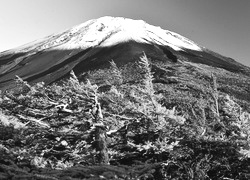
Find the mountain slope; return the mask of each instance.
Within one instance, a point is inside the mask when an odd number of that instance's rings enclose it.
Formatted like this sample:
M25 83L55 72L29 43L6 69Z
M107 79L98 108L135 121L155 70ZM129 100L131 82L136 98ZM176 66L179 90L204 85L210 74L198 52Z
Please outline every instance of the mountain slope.
M68 76L70 71L73 70L79 76L87 72L109 67L111 59L119 66L123 66L130 62L135 63L144 52L152 61L152 64L155 69L155 74L156 82L165 82L168 77L169 72L177 78L182 78L186 83L193 79L195 84L199 84L201 78L205 79L208 84L212 73L218 78L219 88L222 92L229 94L239 100L244 107L248 109L250 102L249 92L250 86L250 68L243 65L230 58L225 57L198 45L192 41L176 33L150 25L143 21L123 18L103 17L98 19L88 21L63 32L49 36L45 38L11 50L0 53L0 90L12 89L15 85L14 80L17 75L30 83L34 83L42 81L48 84L62 79ZM186 76L181 75L186 74Z
M142 21L136 21L123 18L104 17L96 20L92 20L61 33L53 35L18 48L1 53L0 61L0 89L5 91L0 93L0 179L67 179L71 178L78 179L229 179L250 179L250 95L250 69L231 59L199 46L193 42L175 33L149 25Z
M140 20L134 20L123 18L104 17L95 20L91 20L73 28L58 34L51 35L41 40L4 52L0 54L0 89L5 89L13 85L13 79L17 75L30 82L35 82L42 81L49 83L59 80L66 75L73 69L79 74L95 68L99 68L108 64L111 59L119 64L123 64L136 58L144 51L148 55L153 58L163 61L170 61L177 62L179 56L185 57L187 61L204 64L225 69L234 72L239 72L245 74L250 75L250 69L230 59L209 51L184 37L173 32L150 25Z

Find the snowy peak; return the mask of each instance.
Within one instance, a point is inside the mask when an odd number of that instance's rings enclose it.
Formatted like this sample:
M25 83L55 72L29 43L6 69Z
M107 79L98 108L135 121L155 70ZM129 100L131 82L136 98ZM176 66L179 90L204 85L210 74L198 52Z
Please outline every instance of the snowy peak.
M170 47L176 50L192 49L193 50L201 51L201 49L198 45L184 37L176 33L166 30L164 30L159 27L152 26L141 20L135 20L124 18L120 18L104 17L96 20L93 26L93 32L95 32L96 37L98 37L104 33L110 37L108 39L106 35L106 41L100 46L108 46L114 44L120 43L126 41L133 40L140 43L156 44Z
M139 43L154 44L163 46L167 46L177 51L185 51L185 49L200 51L203 51L197 44L190 40L176 33L148 24L141 20L134 20L126 18L120 17L110 17L108 16L97 19L88 21L58 34L52 35L40 40L39 42L34 42L16 49L16 51L29 51L36 47L36 50L45 50L49 48L62 49L77 49L79 48L84 49L97 46L104 47L112 46L121 43L130 41L134 41Z
M96 45L102 46L102 47L115 45L116 44L133 40L139 43L156 44L165 46L169 46L175 50L182 50L189 49L194 50L201 51L201 49L198 45L184 37L176 33L166 30L164 30L159 27L152 26L141 20L134 20L126 18L119 17L113 18L115 17L103 17L98 19L89 21L73 28L69 30L72 34L77 33L80 37L74 40L70 40L70 44L74 43L76 46L83 44L86 46L87 44L91 46Z

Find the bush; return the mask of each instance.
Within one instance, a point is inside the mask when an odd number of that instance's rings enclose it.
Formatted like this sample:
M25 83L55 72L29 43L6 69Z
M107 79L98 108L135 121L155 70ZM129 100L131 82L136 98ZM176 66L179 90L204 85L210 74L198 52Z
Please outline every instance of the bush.
M129 70L135 70L127 67L118 67L112 61L110 69L90 72L91 78L81 83L72 71L70 78L59 83L46 86L42 83L38 83L32 86L17 76L18 89L3 94L0 103L0 133L0 179L140 179L248 179L250 175L249 166L249 129L250 115L242 110L229 96L218 92L215 78L210 82L214 84L202 87L198 98L192 95L188 96L181 91L173 92L169 95L158 92L154 83L155 77L152 71L151 61L145 54L135 64L137 69L135 77L140 77L136 82L128 78ZM105 70L107 76L106 83L109 87L105 90L99 86L106 85L100 82L100 77Z

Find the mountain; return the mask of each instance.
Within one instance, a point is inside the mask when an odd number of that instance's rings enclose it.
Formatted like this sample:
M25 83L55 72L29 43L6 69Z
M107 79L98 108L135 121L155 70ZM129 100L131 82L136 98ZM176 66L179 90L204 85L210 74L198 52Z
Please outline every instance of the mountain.
M250 68L245 66L230 58L226 57L200 46L194 42L176 33L150 25L141 20L135 20L119 17L102 17L102 18L91 20L60 33L51 35L43 39L35 41L17 48L0 53L0 89L4 90L13 87L16 75L31 83L42 81L48 84L59 80L67 76L72 69L78 76L85 72L108 67L111 59L119 66L133 62L144 53L151 59L162 64L154 67L158 79L164 79L170 70L173 74L180 71L180 67L185 68L189 76L197 72L196 76L206 73L214 73L218 77L221 84L221 90L245 101L250 101L249 95L249 84ZM171 64L170 69L163 68L167 64Z
M170 179L250 179L250 72L250 68L243 65L232 59L211 51L176 33L153 26L141 21L122 18L105 17L89 21L59 34L55 34L23 46L1 53L0 60L0 179L70 179L134 179L156 180Z

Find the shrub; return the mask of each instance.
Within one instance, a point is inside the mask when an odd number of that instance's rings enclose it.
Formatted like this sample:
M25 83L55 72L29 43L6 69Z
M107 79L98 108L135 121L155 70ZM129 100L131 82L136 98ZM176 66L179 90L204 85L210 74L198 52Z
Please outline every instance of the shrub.
M218 91L214 76L212 85L199 87L200 91L193 94L188 92L178 91L169 94L160 93L154 83L155 77L152 71L152 62L145 54L134 65L136 70L128 66L118 67L112 60L110 69L90 72L90 79L83 82L79 81L75 74L71 71L70 78L59 83L46 86L42 83L38 83L32 86L17 76L18 89L2 94L0 105L1 134L0 145L0 178L5 179L15 178L24 179L116 179L220 179L224 178L239 179L247 179L249 175L249 129L250 115L242 109L228 96ZM106 84L99 80L104 71L107 77ZM104 91L99 88L104 85L109 85L108 89ZM188 83L189 87L198 88L196 84ZM173 90L170 86L165 92Z

